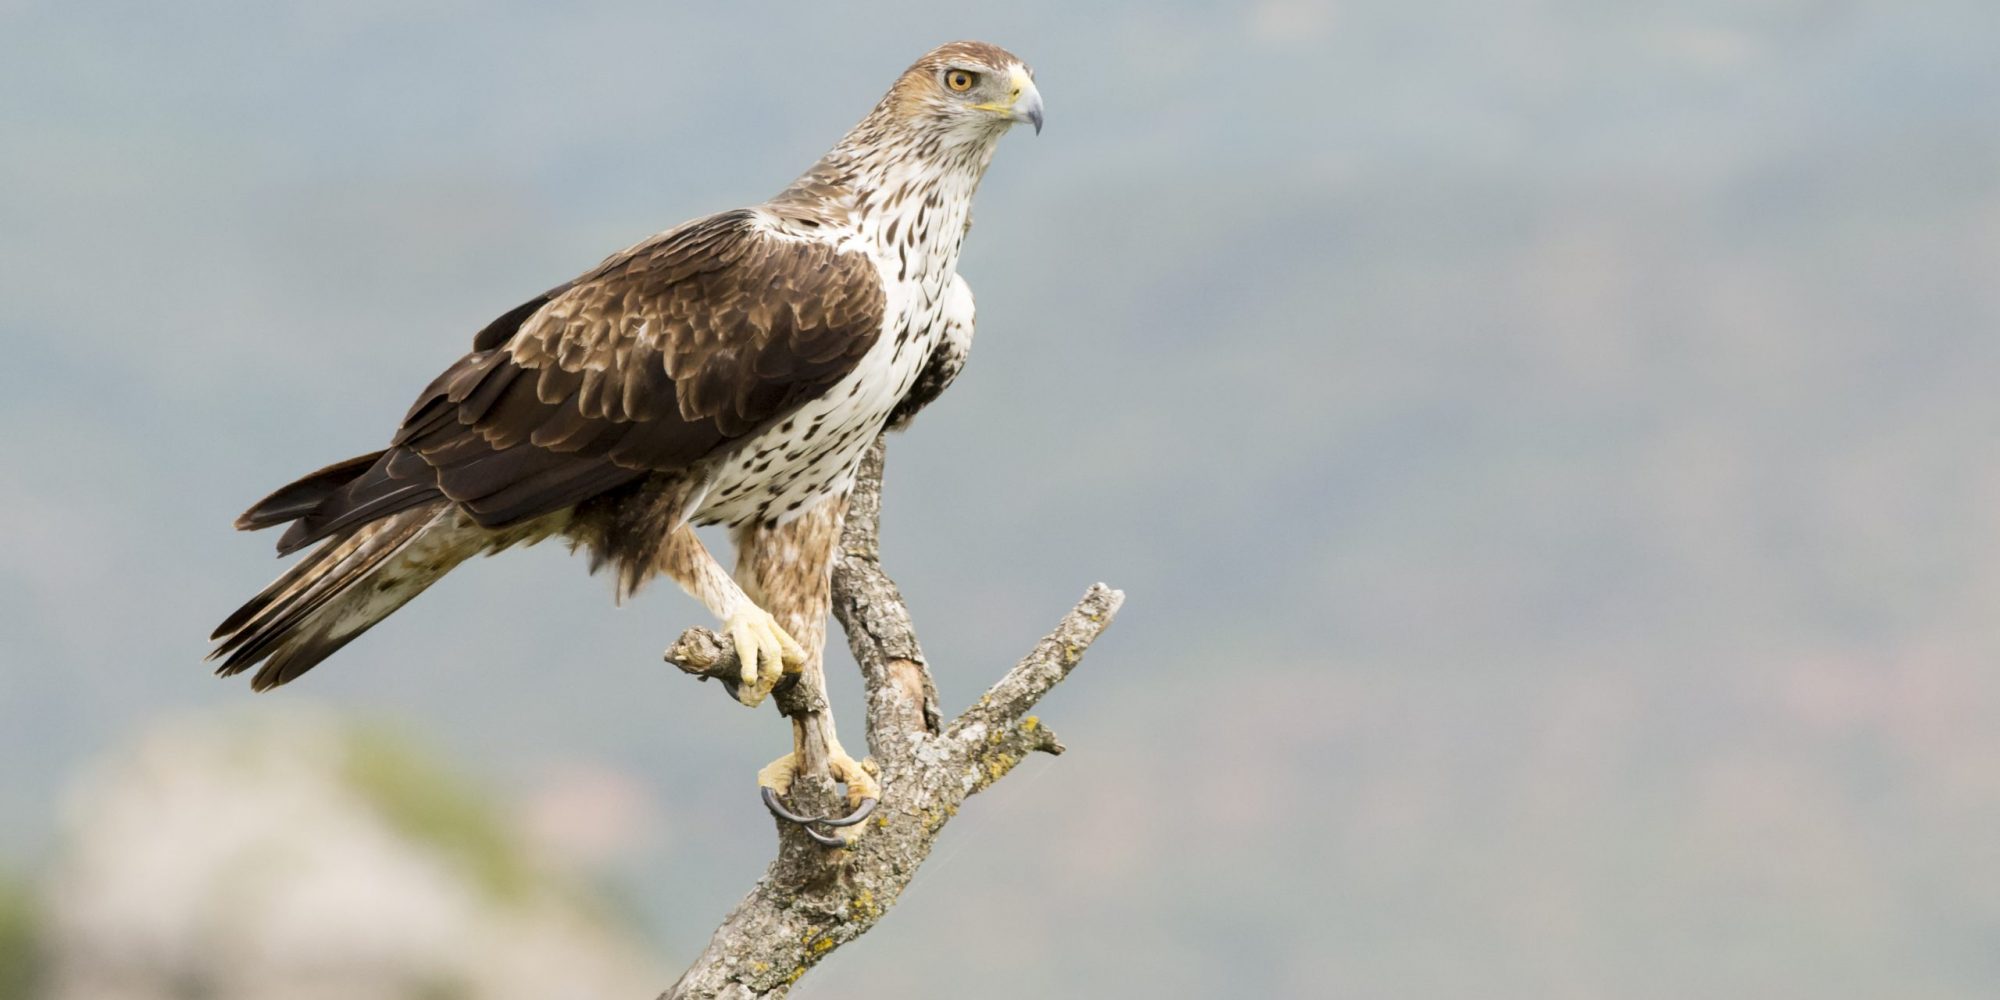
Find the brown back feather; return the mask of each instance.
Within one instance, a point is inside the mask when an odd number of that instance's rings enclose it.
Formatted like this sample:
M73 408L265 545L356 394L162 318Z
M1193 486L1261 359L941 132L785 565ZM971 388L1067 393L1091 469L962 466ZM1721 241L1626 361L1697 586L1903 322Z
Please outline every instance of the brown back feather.
M886 301L876 273L864 255L836 252L830 244L778 238L759 230L754 212L734 211L695 221L613 256L584 276L514 310L481 333L473 351L437 378L413 405L388 452L296 522L279 543L287 553L356 525L440 498L453 500L483 527L500 527L571 506L652 473L680 470L735 441L750 436L834 385L852 370L878 337ZM517 331L503 341L494 332L519 313Z

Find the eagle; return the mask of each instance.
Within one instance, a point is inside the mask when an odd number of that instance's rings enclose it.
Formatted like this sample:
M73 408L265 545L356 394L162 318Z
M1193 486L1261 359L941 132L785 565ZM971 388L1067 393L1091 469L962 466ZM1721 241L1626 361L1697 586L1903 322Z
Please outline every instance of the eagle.
M829 572L847 496L864 452L887 425L903 423L955 377L973 335L974 299L956 264L971 222L971 201L1002 136L1018 123L1041 130L1044 107L1029 67L1005 49L965 40L937 47L908 67L874 108L821 159L769 201L680 224L611 255L595 267L508 310L475 334L470 350L423 389L384 449L330 465L272 492L235 520L242 531L287 526L276 544L280 557L311 550L225 620L211 637L223 677L257 667L250 686L262 692L294 680L404 605L466 559L558 536L587 554L591 571L609 570L620 601L658 574L669 575L720 620L742 662L738 700L755 707L786 674L818 661L829 607ZM739 559L734 576L705 549L694 528L726 524ZM835 745L832 768L854 799L873 799L873 779ZM758 773L768 803L789 784L789 754Z

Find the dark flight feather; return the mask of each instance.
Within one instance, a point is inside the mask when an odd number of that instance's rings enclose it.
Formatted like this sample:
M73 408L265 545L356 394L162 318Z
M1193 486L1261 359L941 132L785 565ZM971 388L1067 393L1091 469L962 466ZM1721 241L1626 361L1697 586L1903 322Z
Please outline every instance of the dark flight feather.
M438 377L414 404L388 450L356 475L348 462L338 468L350 478L328 490L296 483L288 501L257 520L259 527L296 519L278 543L283 554L355 527L436 500L453 500L483 527L496 528L572 506L650 474L681 469L759 430L831 387L852 370L879 335L885 303L877 273L861 254L836 252L830 244L779 238L761 230L755 213L735 211L695 221L611 257L592 271L505 314L479 333L474 350Z
M383 450L327 466L281 488L252 506L234 522L238 530L256 530L290 522L307 514L324 502L333 493L372 467L384 454Z
M288 681L336 651L424 589L470 551L445 559L434 557L389 578L387 587L358 586L388 566L436 520L440 511L436 507L410 511L376 522L321 547L238 611L216 635L226 637L209 658L226 657L216 673L231 676L261 661L268 661L253 679L252 688L262 690Z
M547 533L539 517L614 496L654 474L679 471L769 425L840 382L878 339L885 303L877 273L864 256L767 234L752 212L739 211L697 220L611 257L590 272L504 313L475 336L472 352L437 377L410 409L388 449L323 468L273 493L237 519L238 528L256 529L291 523L277 544L282 555L323 543L228 618L215 632L221 674L232 674L263 661L252 685L260 690L289 681L358 636L469 555Z

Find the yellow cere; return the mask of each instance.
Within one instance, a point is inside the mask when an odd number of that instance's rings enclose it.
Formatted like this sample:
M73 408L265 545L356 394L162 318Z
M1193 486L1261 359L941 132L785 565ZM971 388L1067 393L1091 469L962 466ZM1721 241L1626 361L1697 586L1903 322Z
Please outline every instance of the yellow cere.
M999 113L1009 113L1031 81L1026 72L1018 67L1011 70L1010 80L1011 88L1006 103L990 102L969 106L976 110L984 110Z

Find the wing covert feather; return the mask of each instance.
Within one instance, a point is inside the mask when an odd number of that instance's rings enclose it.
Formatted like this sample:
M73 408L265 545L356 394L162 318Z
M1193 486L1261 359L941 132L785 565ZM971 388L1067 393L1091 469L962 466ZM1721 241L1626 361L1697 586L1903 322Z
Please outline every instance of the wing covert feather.
M279 546L289 552L342 529L442 495L456 501L486 527L498 527L570 506L651 473L679 470L779 419L849 374L879 336L885 303L877 272L864 255L837 252L831 244L776 237L761 228L754 212L738 211L697 220L613 256L586 274L514 309L479 332L473 351L436 378L410 409L387 454L287 533Z

